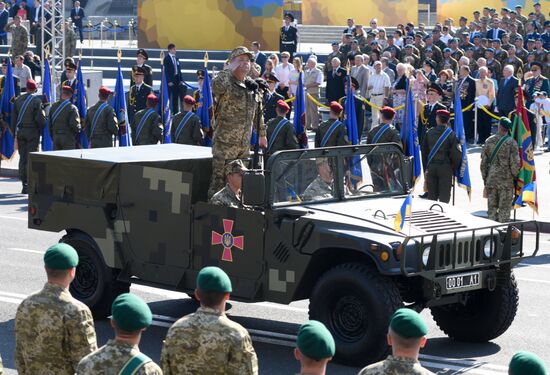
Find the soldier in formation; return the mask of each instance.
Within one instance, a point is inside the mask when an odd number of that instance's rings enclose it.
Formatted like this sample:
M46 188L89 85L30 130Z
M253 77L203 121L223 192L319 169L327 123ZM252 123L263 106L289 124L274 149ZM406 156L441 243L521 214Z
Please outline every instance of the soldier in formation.
M253 127L259 129L259 145L262 149L267 147L266 132L262 114L262 96L258 89L258 84L248 77L251 67L251 61L254 55L243 46L235 48L230 54L228 68L220 72L212 81L212 92L217 97L217 102L214 116L215 120L213 144L212 149L212 176L208 193L209 198L224 186L224 168L226 160L248 158L250 154L249 148Z
M146 63L149 57L147 52L143 48L139 48L137 52L136 63L132 68L132 72L130 78L130 87L135 85L135 81L134 76L138 69L142 67L144 75L143 82L147 85L152 87L153 84L152 67Z
M484 195L488 200L488 215L489 219L501 222L509 222L514 195L515 183L519 173L521 165L517 143L509 134L512 127L511 121L507 117L502 117L499 122L498 133L489 137L483 147L480 167L482 176L484 183Z
M299 147L298 141L296 137L293 125L286 117L286 115L290 110L289 105L283 100L278 100L276 110L277 117L274 118L268 121L266 125L267 129L268 147L266 150L266 160L275 152L283 150L287 150L298 149Z
M76 135L80 133L81 129L79 114L76 106L71 103L71 99L73 96L73 89L69 86L63 86L61 90L61 99L52 105L48 117L49 128L53 141L54 150L65 150L74 149L76 145L75 139Z
M194 293L201 305L194 314L188 315L176 321L168 331L161 354L161 364L165 375L180 374L243 375L258 374L257 357L248 331L239 324L232 321L225 316L225 307L232 291L231 281L225 272L217 267L204 267L197 276L197 288Z
M297 375L324 375L326 372L326 366L335 354L335 342L331 334L322 322L311 320L301 326L298 333L297 338L296 347L294 351L295 358L300 362L300 373Z
M130 123L132 132L132 145L147 145L156 144L163 139L163 127L160 115L155 111L158 103L158 98L153 94L148 94L146 102L146 108L141 110L135 114L134 122Z
M426 336L428 332L427 326L420 315L412 309L402 308L396 311L391 318L387 340L392 350L392 354L386 359L377 363L368 366L360 371L358 375L408 374L421 375L430 375L434 373L422 367L418 359L420 349L424 347L427 340Z
M110 340L102 347L82 359L79 363L76 371L76 375L91 375L96 374L113 375L120 374L149 375L162 375L163 373L159 366L152 361L149 357L141 353L138 346L140 342L142 333L152 324L152 313L147 304L139 297L133 294L126 293L117 297L112 306L111 324L115 333L115 338Z
M172 120L171 127L171 134L173 143L193 145L202 145L203 135L200 118L192 111L196 103L195 99L190 95L186 95L183 99L183 110L175 115Z
M264 93L263 103L264 105L264 122L268 122L277 116L276 110L278 101L283 100L284 102L284 97L276 91L276 87L279 81L274 73L268 73L265 78L269 88Z
M74 62L70 61L67 61L65 65L65 72L66 80L63 81L61 87L66 86L72 87L73 93L76 93L76 91L78 87L78 82L76 78L76 72L77 66ZM71 97L71 101L74 105L75 104L76 100L76 95L73 95L72 99Z
M509 364L509 375L522 375L526 374L533 375L548 375L547 369L542 359L533 353L525 351L521 351L514 354Z
M338 102L334 101L330 103L329 120L322 122L315 136L315 147L327 147L347 145L350 144L347 134L347 130L344 124L340 120L340 118L343 108Z
M440 86L436 84L431 84L427 91L427 102L421 110L422 111L418 121L418 135L420 144L422 144L425 135L427 131L437 125L436 120L438 110L447 110L447 108L442 104L439 101L443 95L443 91Z
M441 109L437 111L436 121L437 125L433 128L429 129L422 144L422 158L426 181L427 185L428 199L447 203L450 201L452 182L452 178L461 161L461 152L455 132L449 126L450 113L447 110Z
M240 197L241 193L242 179L243 174L247 169L241 160L234 160L227 164L225 169L227 182L225 187L219 191L210 199L210 203L217 205L221 205L229 207L238 208L242 206Z
M393 120L395 116L396 112L393 108L385 106L380 110L381 116L381 121L380 125L374 127L368 132L367 137L367 144L386 143L390 143L392 142L401 145L401 139L399 133L396 128L392 124Z
M44 262L47 278L47 282L42 290L26 298L18 307L15 319L15 362L17 371L21 375L32 375L36 374L51 375L73 375L80 360L86 355L97 349L93 317L88 307L72 297L68 289L70 284L74 280L79 259L78 254L72 246L64 243L59 243L49 248L44 255Z
M18 97L15 101L11 118L11 122L12 132L16 135L20 157L19 162L19 176L22 183L22 194L28 194L27 171L27 163L29 153L38 151L38 148L41 132L45 124L45 114L42 108L42 101L39 96L34 95L38 87L34 80L28 80L26 84L26 93Z
M152 93L152 87L144 82L144 77L146 73L146 69L142 67L138 67L133 70L134 85L130 87L128 94L128 118L130 123L133 124L134 122L134 117L136 113L146 108L147 97Z
M91 148L113 147L113 136L118 135L118 121L114 110L109 103L109 98L113 91L103 85L99 90L98 97L99 99L97 103L87 109L86 119L85 122L87 125L85 129Z

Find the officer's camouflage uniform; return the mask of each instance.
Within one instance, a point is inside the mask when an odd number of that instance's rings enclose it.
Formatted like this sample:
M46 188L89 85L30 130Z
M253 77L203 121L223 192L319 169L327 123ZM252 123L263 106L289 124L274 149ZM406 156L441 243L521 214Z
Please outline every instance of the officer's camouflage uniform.
M487 139L482 151L480 168L488 196L488 213L489 219L501 222L508 222L510 219L510 213L514 196L514 181L517 177L520 169L520 162L518 145L511 137L502 144L492 163L489 163L492 154L497 144L504 135L496 134Z
M14 24L6 26L6 31L11 32L12 34L12 43L11 48L12 56L24 55L24 54L28 49L28 32L26 28L22 25L17 26Z
M15 320L15 361L17 370L20 375L73 375L81 358L97 349L96 338L92 314L87 306L73 298L68 290L56 285L47 283L42 290L30 296L23 301L18 308Z
M399 133L396 128L391 124L390 127L381 135L376 143L397 143L398 145L402 145L401 139ZM368 132L367 137L367 144L372 144L374 138L378 133L378 131L386 124L381 124L374 127Z
M73 27L70 27L65 29L65 57L73 57L76 53L76 49L77 35Z
M220 205L237 208L241 207L240 206L240 201L231 189L227 183L224 188L216 193L214 195L210 200L210 204Z
M57 117L55 122L52 121L52 117L56 110L63 101L64 100L59 100L51 106L49 114L49 121L50 133L53 139L54 150L63 150L74 149L76 144L75 137L81 130L80 120L78 110L76 106L72 104L65 107Z
M28 153L38 151L40 135L45 123L45 114L42 108L42 101L38 96L34 96L28 105L17 129L17 121L24 104L30 94L24 94L16 99L11 117L11 123L12 131L16 134L20 158L19 163L19 177L24 186L27 184L27 165Z
M433 375L433 373L422 367L420 363L415 359L402 357L395 357L390 354L387 359L371 365L360 371L358 375L401 375L405 374L410 375Z
M333 197L332 186L327 183L318 175L317 178L311 182L304 192L303 195L303 199L307 201L314 200L318 200L325 199Z
M193 145L201 145L203 136L200 119L196 114L191 115L181 130L176 140L176 132L182 120L188 112L186 111L182 111L175 115L172 120L171 127L171 134L173 143Z
M295 134L293 125L290 121L286 123L278 133L277 137L274 139L272 139L273 133L277 126L283 119L283 117L278 116L270 120L266 123L269 152L266 156L267 158L277 151L298 149L299 147L298 141Z
M323 147L341 146L350 144L347 135L347 131L345 126L342 122L332 133L326 143ZM336 120L334 119L330 119L325 121L320 124L315 137L315 147L321 147L321 143L325 135Z
M77 375L93 375L97 374L106 375L118 375L120 371L129 360L140 352L137 345L132 345L111 339L105 345L95 352L92 353L83 358L78 365L76 372ZM134 375L162 375L163 373L159 366L153 362L147 362L134 373Z
M237 79L230 70L222 70L212 81L212 91L217 99L217 107L215 113L215 120L212 152L213 160L212 175L208 195L210 197L224 186L224 167L227 160L231 159L248 158L250 154L250 141L252 133L252 126L256 127L258 120L260 125L258 137L266 137L266 131L262 114L262 99L261 95L248 89L245 84Z
M98 109L104 103L99 100L96 104L87 109L86 119L85 121L86 125L85 130L91 145L91 148L112 147L113 145L113 136L118 135L118 121L113 108L109 105L99 114L94 129L93 134L91 134L93 120Z
M165 375L184 374L235 375L243 375L258 374L257 357L253 347L251 339L247 331L241 325L228 319L223 312L211 308L199 307L195 313L179 319L168 331L161 354L161 366Z
M148 117L144 124L138 138L137 129L142 118L149 109L143 109L135 114L134 122L130 124L132 132L132 145L147 145L156 144L163 139L163 128L160 116L158 114L156 111Z

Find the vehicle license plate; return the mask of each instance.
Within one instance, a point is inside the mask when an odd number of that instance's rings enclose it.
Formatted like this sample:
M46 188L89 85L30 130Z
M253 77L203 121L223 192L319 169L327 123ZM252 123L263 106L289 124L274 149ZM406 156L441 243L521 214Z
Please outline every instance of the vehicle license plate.
M448 276L446 278L446 289L449 290L472 287L473 286L480 286L480 272L476 272L472 273L458 275Z

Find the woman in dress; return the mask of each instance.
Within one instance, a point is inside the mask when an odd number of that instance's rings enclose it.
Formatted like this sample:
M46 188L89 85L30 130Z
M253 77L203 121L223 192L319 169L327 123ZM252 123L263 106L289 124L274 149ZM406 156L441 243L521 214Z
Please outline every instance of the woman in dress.
M397 74L394 82L392 86L392 95L393 99L392 106L393 108L397 108L405 104L407 86L408 76L408 71L406 65L402 63L398 63L396 67ZM401 129L401 126L403 114L404 109L399 109L396 113L394 123L395 127L399 130Z
M302 70L302 61L301 57L294 57L293 62L294 70L290 72L289 84L290 90L290 97L292 97L296 96L296 91L298 86L300 73Z
M438 76L436 83L440 86L443 91L443 95L441 101L442 105L443 104L449 109L451 108L452 100L452 81L447 70L441 70Z

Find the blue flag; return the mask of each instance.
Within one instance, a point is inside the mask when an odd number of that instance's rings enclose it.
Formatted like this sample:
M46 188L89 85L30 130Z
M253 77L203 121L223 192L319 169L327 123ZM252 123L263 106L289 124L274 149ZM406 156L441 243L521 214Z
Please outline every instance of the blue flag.
M467 145L465 136L463 116L460 94L460 86L455 83L454 114L454 129L459 143L462 149L461 162L460 166L455 173L457 180L459 186L465 188L467 191L469 196L471 196L471 183L469 171L469 166L467 152Z
M1 130L0 158L10 160L13 156L15 151L14 146L15 141L14 136L10 128L11 120L11 116L13 109L13 102L15 98L15 88L12 68L9 56L7 59L7 71L4 80L4 87L1 98L0 107L0 111L7 126Z
M44 75L42 91L43 97L43 102L49 106L52 101L52 87L51 74L49 62L47 58L44 61ZM44 127L42 131L42 141L41 145L42 151L49 151L53 150L53 141L49 129L49 123L48 116Z
M86 93L84 81L81 68L81 61L79 61L78 66L76 78L77 79L76 100L75 104L78 109L79 114L80 118L82 124L87 125L84 123L86 116L87 110L87 106ZM79 136L79 143L81 148L89 148L89 142L86 133L83 128ZM88 125L92 124L87 124Z
M347 79L347 90L346 101L344 110L345 116L345 120L344 122L347 128L348 139L350 140L351 144L355 145L359 144L359 138L355 105L355 98L352 91L351 76L349 73ZM350 158L350 169L353 186L356 188L358 182L362 180L361 157L358 155Z
M163 143L172 143L171 136L171 113L169 96L168 89L165 72L163 67L162 72L162 77L160 91L161 100L160 100L157 108L157 112L161 118L163 124L164 132L164 136Z
M417 181L422 172L420 152L420 147L418 137L417 127L415 124L416 119L414 102L412 92L412 88L407 81L407 94L402 124L403 124L400 135L404 149L405 156L406 155L413 158L413 172L414 180Z
M411 195L408 195L405 199L400 209L397 213L394 220L394 230L398 232L400 232L403 228L405 220L407 216L411 217L412 204L412 200Z
M128 119L125 94L123 82L123 78L121 70L120 61L118 64L118 70L116 80L115 90L114 94L112 98L112 105L114 109L115 113L117 117L119 128L119 147L131 146L130 128L129 124Z
M308 139L307 134L304 127L305 123L306 105L305 97L306 98L304 86L303 81L303 72L300 72L299 75L298 84L296 94L296 98L294 101L294 115L293 122L295 133L299 142L301 149L308 148Z
M207 68L204 68L204 78L201 89L201 94L199 100L199 106L197 110L197 115L199 116L203 130L204 130L205 136L203 144L210 147L212 146L212 131L211 120L213 116L213 100L211 88L210 79Z

